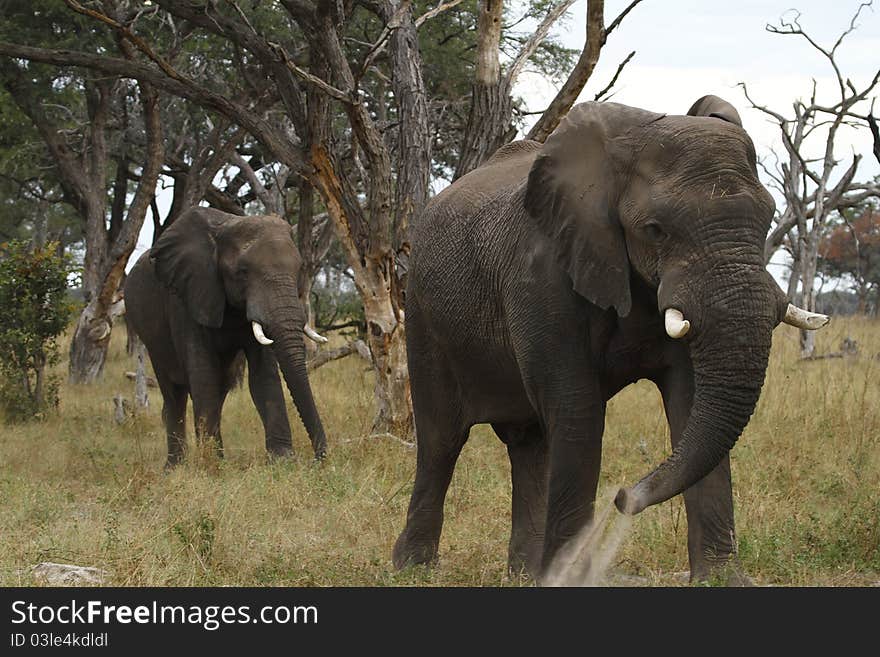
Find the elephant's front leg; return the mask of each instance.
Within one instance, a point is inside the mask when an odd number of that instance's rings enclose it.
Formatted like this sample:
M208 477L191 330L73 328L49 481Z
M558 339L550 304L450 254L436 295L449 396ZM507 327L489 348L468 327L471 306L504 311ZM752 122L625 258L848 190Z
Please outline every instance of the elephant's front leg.
M213 443L218 456L223 457L223 446L220 428L222 407L227 393L224 374L225 370L218 355L211 350L208 344L201 341L192 340L188 346L187 357L190 392L193 402L194 426L197 443L202 446L207 440Z
M729 585L752 585L751 579L742 571L737 558L737 544L735 531L730 462L729 455L725 455L717 467L701 480L684 492L688 531L688 548L690 567L690 578L692 582L705 581L713 577L720 577ZM692 405L694 392L693 377L689 362L681 362L667 370L663 377L658 381L669 425L673 450L678 443L686 426Z
M569 551L576 546L572 542L593 520L594 511L601 461L601 449L604 426L605 405L599 395L586 394L575 407L581 410L575 414L568 412L548 422L549 450L549 472L546 525L542 563L542 571L545 578L552 574L555 578L562 572L562 584L566 581L565 573L573 565L568 562L577 559L576 572L585 572L589 569L588 555L578 555Z
M250 392L265 429L266 450L271 454L279 456L290 456L293 452L290 426L276 359L271 349L255 344L248 347L246 354L248 362L248 379Z

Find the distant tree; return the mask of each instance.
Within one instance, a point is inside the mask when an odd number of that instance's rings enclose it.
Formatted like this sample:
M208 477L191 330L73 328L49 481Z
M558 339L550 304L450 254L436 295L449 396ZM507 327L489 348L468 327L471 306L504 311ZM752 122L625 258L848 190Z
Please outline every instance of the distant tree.
M765 260L769 259L784 244L793 260L788 292L790 300L809 310L815 310L816 281L820 242L837 210L858 205L868 198L880 196L880 186L877 182L857 183L855 177L863 154L855 153L848 167L841 171L840 162L835 156L835 149L842 126L869 128L870 122L867 115L858 113L880 81L880 69L864 84L858 87L842 73L839 64L839 47L857 27L857 22L863 10L872 6L873 0L860 4L847 27L830 47L823 47L803 29L799 21L800 13L765 28L771 33L802 38L827 61L834 74L835 86L832 97L827 100L818 100L815 80L808 100L796 99L792 105L793 115L786 115L759 104L749 94L744 82L740 84L748 102L778 124L786 155L777 159L777 166L772 169L764 164L764 170L785 200L785 205L778 214L765 244ZM814 331L800 330L801 356L810 358L814 350ZM818 158L811 154L817 150L822 152Z
M870 203L859 207L842 210L835 225L820 241L819 254L819 270L836 277L850 277L853 282L852 288L858 300L857 313L864 314L869 310L869 304L873 302L873 313L876 317L878 310L878 290L880 290L880 210L877 203Z
M6 421L11 422L25 420L40 416L49 408L57 405L58 381L47 374L47 368L58 361L57 337L66 329L72 309L67 296L67 277L70 271L68 260L58 253L57 245L51 243L41 248L32 248L27 241L14 241L0 245L0 331L0 404L3 408Z

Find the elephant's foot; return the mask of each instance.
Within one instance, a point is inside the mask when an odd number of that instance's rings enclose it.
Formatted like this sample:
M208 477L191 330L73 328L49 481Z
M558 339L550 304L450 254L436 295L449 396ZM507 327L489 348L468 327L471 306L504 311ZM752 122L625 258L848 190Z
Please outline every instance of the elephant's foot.
M184 454L169 454L167 458L163 468L165 472L169 472L176 468L183 462L184 458Z
M395 569L400 570L408 566L426 564L432 564L437 561L438 549L438 544L434 541L414 540L409 538L406 529L396 541L393 551L392 560Z
M524 543L523 545L510 545L508 556L508 573L513 578L521 580L530 580L534 582L538 581L541 573L540 568L543 546L543 537L536 537L533 541Z
M267 452L270 460L283 459L289 459L294 456L294 452L291 446L282 444L283 445L267 445Z
M726 559L703 560L701 563L692 565L690 576L690 585L698 585L737 587L748 587L755 586L755 582L744 570L737 557L733 556Z

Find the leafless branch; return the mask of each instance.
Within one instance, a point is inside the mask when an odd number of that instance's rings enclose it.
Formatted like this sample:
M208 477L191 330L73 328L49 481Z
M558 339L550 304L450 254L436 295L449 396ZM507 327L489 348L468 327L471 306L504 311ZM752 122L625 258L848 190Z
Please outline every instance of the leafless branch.
M629 61L633 58L637 51L632 51L618 66L618 67L609 84L594 96L594 101L600 101L609 93L616 83L622 71Z
M544 40L552 27L558 20L571 6L575 0L561 0L549 10L547 14L514 58L509 68L507 75L508 83L511 87L518 77L527 60L531 57Z
M634 0L604 29L603 45L612 31L618 27L626 16L633 9L642 1L640 0Z
M445 11L454 7L461 3L464 0L451 0L447 2L441 2L436 6L423 14L414 20L416 28L420 27L423 23Z
M873 114L868 114L867 121L873 137L873 152L879 163L880 161L880 130L878 130L878 124Z

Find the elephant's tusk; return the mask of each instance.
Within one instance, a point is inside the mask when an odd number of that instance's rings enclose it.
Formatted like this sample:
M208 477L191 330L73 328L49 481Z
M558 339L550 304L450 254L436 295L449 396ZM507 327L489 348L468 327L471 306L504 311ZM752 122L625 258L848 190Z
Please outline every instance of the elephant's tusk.
M252 327L254 336L259 343L263 345L271 345L274 341L268 338L265 334L261 325L257 321L252 321Z
M798 307L789 303L783 322L801 329L810 330L816 330L821 328L829 323L830 317L826 315L812 312Z
M303 328L304 334L317 343L321 344L329 342L327 338L320 335L313 329L307 324Z
M677 339L681 338L687 334L690 328L690 322L684 319L682 312L673 308L668 308L665 313L665 328L667 333L672 339Z

